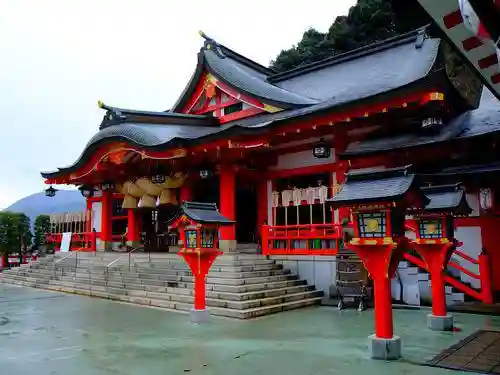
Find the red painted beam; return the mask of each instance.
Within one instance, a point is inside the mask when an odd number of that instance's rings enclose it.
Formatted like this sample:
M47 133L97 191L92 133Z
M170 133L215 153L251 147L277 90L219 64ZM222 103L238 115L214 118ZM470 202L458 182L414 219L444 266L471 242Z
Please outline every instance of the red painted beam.
M447 29L450 29L462 23L464 21L463 20L460 9L457 9L457 10L444 16L443 19L444 24Z

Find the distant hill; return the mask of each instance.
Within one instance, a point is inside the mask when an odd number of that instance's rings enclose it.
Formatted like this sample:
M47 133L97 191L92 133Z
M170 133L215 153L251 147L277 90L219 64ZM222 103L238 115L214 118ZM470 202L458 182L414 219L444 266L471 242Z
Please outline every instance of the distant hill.
M19 200L4 210L9 211L23 213L30 217L32 223L39 214L47 214L67 212L84 211L86 208L85 199L78 190L58 190L55 197L46 197L44 192L36 193Z

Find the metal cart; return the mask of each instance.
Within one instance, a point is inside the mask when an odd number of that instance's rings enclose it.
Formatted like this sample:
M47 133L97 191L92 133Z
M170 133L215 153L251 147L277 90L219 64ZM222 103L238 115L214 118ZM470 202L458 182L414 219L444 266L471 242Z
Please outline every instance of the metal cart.
M337 266L336 279L336 286L338 293L338 309L340 310L344 308L348 300L358 303L358 311L363 311L372 297L372 289L366 269L358 256L354 253L345 249L341 249L337 255L336 268Z

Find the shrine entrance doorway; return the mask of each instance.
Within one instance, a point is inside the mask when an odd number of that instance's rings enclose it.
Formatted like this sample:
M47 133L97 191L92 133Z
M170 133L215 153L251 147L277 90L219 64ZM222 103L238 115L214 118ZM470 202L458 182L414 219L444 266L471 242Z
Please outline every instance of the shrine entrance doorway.
M206 178L201 178L193 181L192 192L192 201L196 202L211 203L216 203L220 209L220 182L218 176L211 176Z
M178 211L177 206L170 204L157 206L156 208L139 208L142 223L141 236L145 251L150 252L164 252L169 250L169 247L176 245L176 239L170 238L170 234L168 228L169 223Z
M238 243L257 243L258 234L257 211L258 204L257 199L257 191L255 182L251 180L243 179L238 178L236 184L235 208L236 222L236 239Z

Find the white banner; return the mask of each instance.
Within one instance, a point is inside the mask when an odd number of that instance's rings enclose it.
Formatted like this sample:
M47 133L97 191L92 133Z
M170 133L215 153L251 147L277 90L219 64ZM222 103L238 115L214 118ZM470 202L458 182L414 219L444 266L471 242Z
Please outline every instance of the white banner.
M63 252L69 252L70 248L71 240L72 236L72 232L64 232L62 235L60 251Z

